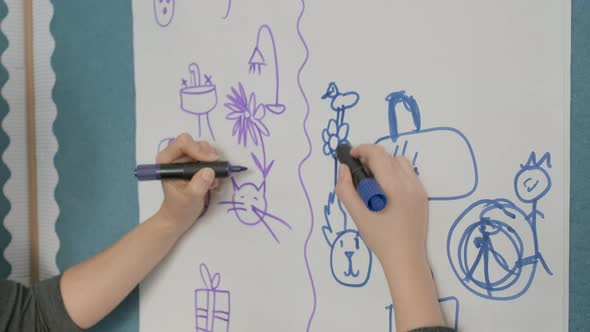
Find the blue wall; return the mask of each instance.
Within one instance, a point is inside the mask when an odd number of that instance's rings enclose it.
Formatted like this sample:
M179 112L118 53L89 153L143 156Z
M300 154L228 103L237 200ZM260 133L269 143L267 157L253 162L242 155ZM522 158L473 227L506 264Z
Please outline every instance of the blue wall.
M590 203L590 77L590 1L574 0L572 4L572 53L571 86L571 174L570 263L570 331L588 331L590 324Z
M55 194L61 211L56 226L61 245L57 258L58 267L63 270L103 250L135 226L138 220L138 208L137 187L133 174L135 163L135 103L131 1L113 0L88 1L72 0L54 1L55 12L51 27L56 43L52 64L56 74L56 82L53 95L59 113L53 127L59 143L59 149L54 161L59 175L59 182ZM138 331L138 294L136 290L111 316L93 330L97 331Z

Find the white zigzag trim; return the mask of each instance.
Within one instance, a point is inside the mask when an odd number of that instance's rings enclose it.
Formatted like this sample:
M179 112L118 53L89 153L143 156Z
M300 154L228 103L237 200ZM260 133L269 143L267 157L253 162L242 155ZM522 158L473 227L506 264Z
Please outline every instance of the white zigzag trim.
M55 199L55 191L58 181L58 174L55 167L54 158L58 149L58 143L52 128L58 111L52 97L53 90L55 83L55 74L50 62L55 48L55 42L50 30L50 26L54 13L54 9L50 0L34 0L33 5L34 38L33 43L34 52L36 107L36 130L38 201L40 264L40 278L44 279L60 273L56 263L57 254L59 247L59 239L56 232L55 226L59 213L59 207Z
M9 12L0 27L8 40L8 47L2 56L1 60L9 74L9 78L2 90L2 94L9 106L9 111L2 123L2 128L9 137L9 144L2 157L11 174L2 190L9 201L11 206L4 223L13 238L3 254L12 267L9 279L26 284L30 283L29 226L27 167L26 95L25 89L24 24L24 7L22 0L5 0Z

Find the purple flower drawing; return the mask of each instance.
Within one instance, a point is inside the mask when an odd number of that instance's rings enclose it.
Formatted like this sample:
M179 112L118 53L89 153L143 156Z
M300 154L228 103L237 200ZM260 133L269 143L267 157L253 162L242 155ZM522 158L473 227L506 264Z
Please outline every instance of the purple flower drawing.
M225 103L225 107L229 109L230 113L225 118L235 122L232 131L232 136L238 137L238 144L241 144L247 148L249 138L254 145L258 146L262 141L264 136L268 137L270 134L268 127L262 121L266 113L265 108L263 104L258 104L256 100L256 96L253 92L248 95L243 86L240 82L236 90L235 86L231 88L231 93L227 95L229 102Z

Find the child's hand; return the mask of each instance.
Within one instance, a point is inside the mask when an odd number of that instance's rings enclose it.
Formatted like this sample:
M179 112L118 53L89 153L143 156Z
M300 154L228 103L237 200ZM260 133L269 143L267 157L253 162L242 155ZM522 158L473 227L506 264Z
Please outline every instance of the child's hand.
M199 171L190 181L178 180L168 180L162 181L162 185L164 193L164 201L159 212L167 222L170 222L174 228L179 230L183 233L190 228L202 213L209 199L210 190L218 186L218 182L212 169L207 168ZM183 134L179 136L162 151L157 155L157 162L161 164L166 163L174 163L192 161L214 161L219 158L214 148L204 141L194 141L189 134Z
M353 185L350 171L346 165L340 165L336 191L339 198L344 204L355 222L363 239L369 247L376 255L383 265L398 264L402 262L414 261L425 262L426 258L425 242L428 217L428 200L426 192L408 160L404 157L391 158L380 145L362 145L352 149L351 155L364 161L386 194L388 201L386 208L378 213L373 212L367 209Z
M415 174L412 166L406 158L402 157L391 158L382 147L375 145L362 145L351 150L351 155L364 160L387 196L388 202L386 208L377 214L367 209L353 186L350 171L346 166L341 165L336 190L339 198L343 202L356 224L363 239L380 261L388 282L395 310L396 327L397 331L407 331L428 326L444 326L444 319L442 315L432 274L427 260L425 247L428 218L428 198L424 188Z

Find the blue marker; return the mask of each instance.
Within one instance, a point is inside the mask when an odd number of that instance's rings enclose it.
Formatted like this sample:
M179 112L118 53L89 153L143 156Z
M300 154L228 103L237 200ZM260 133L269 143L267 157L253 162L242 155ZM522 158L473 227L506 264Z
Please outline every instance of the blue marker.
M350 152L352 148L350 144L346 143L340 143L336 149L336 155L340 163L346 164L349 168L352 176L354 186L368 209L374 212L378 212L384 209L387 203L387 198L377 182L366 170L360 160L351 156Z

